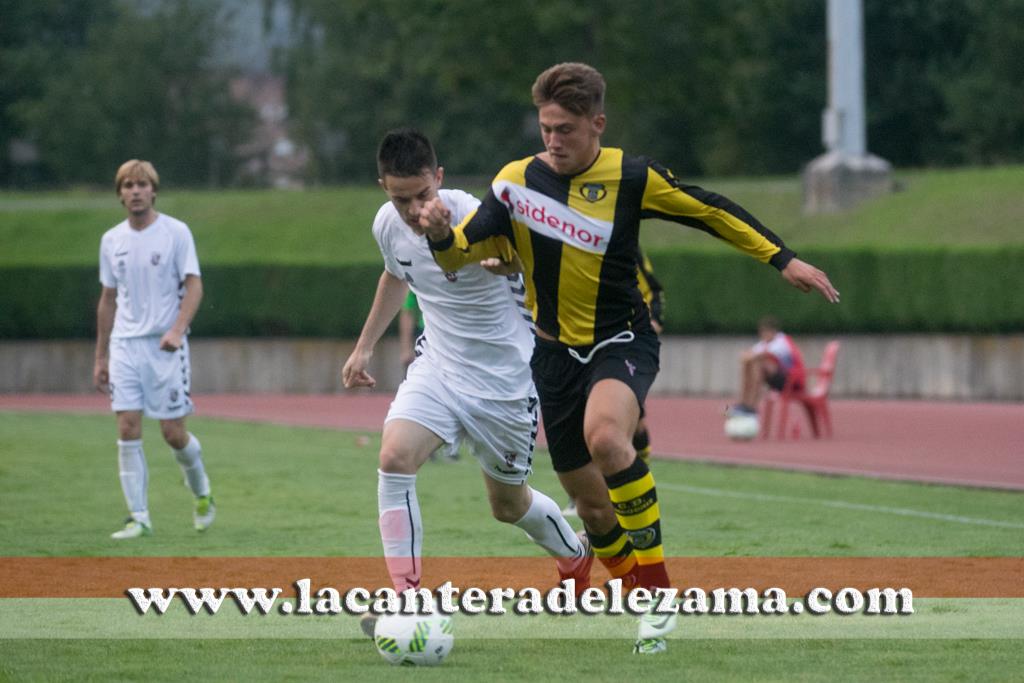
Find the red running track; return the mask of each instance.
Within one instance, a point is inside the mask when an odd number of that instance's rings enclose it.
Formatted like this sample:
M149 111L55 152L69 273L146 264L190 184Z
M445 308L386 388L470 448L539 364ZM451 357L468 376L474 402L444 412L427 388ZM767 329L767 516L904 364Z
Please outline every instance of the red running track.
M742 443L730 442L722 433L725 399L651 397L647 407L654 454L659 457L958 485L1024 490L1024 404L899 401L834 401L832 405L835 434L832 439L811 440L805 423L803 439L780 441L773 439ZM196 398L197 414L204 416L340 429L379 430L392 395L361 393L340 395L249 394L204 395ZM107 412L110 406L105 396L36 394L32 395L0 395L0 410L83 412Z

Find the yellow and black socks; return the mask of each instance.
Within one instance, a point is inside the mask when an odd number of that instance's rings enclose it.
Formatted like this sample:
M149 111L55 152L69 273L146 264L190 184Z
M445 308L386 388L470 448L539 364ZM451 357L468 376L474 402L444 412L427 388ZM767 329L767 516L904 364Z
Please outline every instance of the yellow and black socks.
M660 513L654 479L646 463L637 457L629 467L606 478L610 498L620 525L632 544L638 563L639 585L648 588L670 586L664 559L660 522Z
M613 579L621 579L623 583L623 590L627 591L638 585L638 565L632 542L620 525L616 523L614 527L605 534L597 534L588 528L587 533L593 551L596 558L606 569Z
M650 434L646 427L641 427L635 432L632 440L632 444L637 453L637 456L645 462L648 462L651 453L650 438Z

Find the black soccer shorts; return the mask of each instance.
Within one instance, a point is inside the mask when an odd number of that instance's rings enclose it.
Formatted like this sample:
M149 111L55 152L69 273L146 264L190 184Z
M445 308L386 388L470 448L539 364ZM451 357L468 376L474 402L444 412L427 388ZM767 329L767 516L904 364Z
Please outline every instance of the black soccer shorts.
M592 460L585 442L583 429L586 404L591 390L596 383L605 379L616 379L628 385L636 397L643 417L645 399L659 369L660 340L650 327L635 331L632 342L613 343L598 349L586 364L569 355L570 346L537 337L531 364L534 380L539 396L546 437L555 472L567 472L580 468ZM593 347L572 347L582 358L590 353Z

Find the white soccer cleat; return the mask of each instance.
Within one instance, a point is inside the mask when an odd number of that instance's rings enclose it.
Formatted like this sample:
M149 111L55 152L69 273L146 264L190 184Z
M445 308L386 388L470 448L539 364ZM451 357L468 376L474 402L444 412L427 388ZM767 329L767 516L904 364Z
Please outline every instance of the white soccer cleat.
M130 518L129 518L123 528L111 534L111 539L120 540L132 539L146 536L151 536L153 532L151 526Z
M561 511L564 517L578 517L578 513L575 500L570 498L568 503Z
M375 628L378 620L378 616L371 612L366 612L360 618L360 627L364 635L371 639L375 639Z
M212 495L201 496L196 498L195 507L193 515L194 521L194 527L197 531L202 532L209 528L212 524L216 515L216 507Z
M678 619L678 614L674 612L670 614L656 613L653 609L640 617L637 640L633 649L633 654L658 654L667 650L667 643L666 636L676 628Z

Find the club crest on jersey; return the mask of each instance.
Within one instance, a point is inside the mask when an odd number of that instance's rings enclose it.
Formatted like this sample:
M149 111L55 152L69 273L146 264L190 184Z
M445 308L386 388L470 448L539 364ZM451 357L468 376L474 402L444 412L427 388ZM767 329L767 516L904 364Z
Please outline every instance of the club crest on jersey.
M162 255L158 252L152 252L150 260L151 264L155 266L160 264L159 263Z
M447 281L455 283L458 279L458 276L456 272L445 272L444 275Z
M589 202L594 203L604 199L607 195L607 190L603 184L597 183L586 183L581 186L579 191L582 197Z

